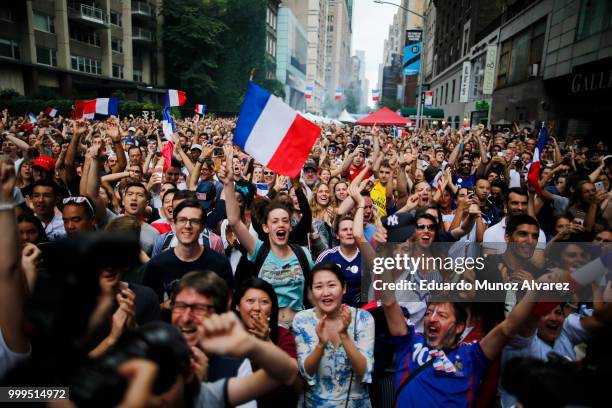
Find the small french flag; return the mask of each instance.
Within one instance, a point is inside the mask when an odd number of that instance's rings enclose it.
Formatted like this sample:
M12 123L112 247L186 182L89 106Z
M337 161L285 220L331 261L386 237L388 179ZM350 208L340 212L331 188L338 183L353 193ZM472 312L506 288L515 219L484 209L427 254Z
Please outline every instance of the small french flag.
M300 115L280 99L252 82L250 82L239 116L234 134L234 142L258 162L280 174L295 177L301 170L314 144L321 132L320 128Z
M34 113L30 112L29 114L28 112L28 118L31 123L36 123L37 121L37 117Z
M538 138L536 146L528 173L527 179L529 184L533 186L537 195L542 195L542 189L539 182L540 174L539 174L541 166L541 155L545 147L548 140L548 132L543 122L542 127Z
M313 92L313 85L307 85L305 90L305 94L304 95L305 99L308 99L312 98Z
M444 175L442 170L440 170L433 179L432 184L433 187L438 190L441 190L445 180L444 179Z
M337 88L335 92L335 100L339 100L342 99L343 95L343 89L339 88Z
M372 89L372 99L373 101L377 101L380 100L380 89Z
M55 118L58 112L57 108L49 107L47 109L46 107L45 114L48 116L52 118Z
M205 115L206 105L200 104L196 104L194 109L195 113L199 114L200 115Z
M166 102L166 107L170 107L181 106L186 102L186 93L183 91L171 89L169 89L168 91L167 89Z
M97 116L118 116L119 110L119 100L116 98L97 98L92 100L82 101L76 101L73 113L73 118L78 119L93 119Z
M168 107L163 109L162 122L162 128L164 136L166 140L172 141L172 135L176 130L175 124Z

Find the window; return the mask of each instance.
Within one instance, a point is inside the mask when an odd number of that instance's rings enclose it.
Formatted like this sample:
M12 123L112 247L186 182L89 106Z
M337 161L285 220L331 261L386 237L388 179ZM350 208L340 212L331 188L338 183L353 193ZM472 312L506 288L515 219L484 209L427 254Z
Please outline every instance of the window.
M0 56L20 60L20 52L19 45L17 42L0 38Z
M546 19L544 18L516 35L502 44L502 48L499 61L498 76L498 86L503 86L527 80L531 75L530 65L541 63L544 45L544 38L546 27Z
M122 27L122 16L120 13L113 11L111 11L110 14L110 23L113 25L120 27Z
M57 66L56 50L38 46L36 47L37 59L37 63L52 66Z
M73 40L89 44L95 46L100 47L100 36L98 32L94 29L89 28L74 24L70 24L69 28L70 38Z
M113 64L112 67L112 75L113 77L123 79L123 66L118 64Z
M92 58L79 56L74 56L74 54L71 58L71 65L72 69L82 72L93 74L101 75L101 62L98 60Z
M448 104L448 83L446 83L445 86L445 96L444 101L445 99L445 105Z
M3 20L13 22L13 13L10 7L5 5L6 6L0 6L0 20Z
M455 89L456 85L456 81L454 78L452 84L451 102L452 103L454 103Z
M575 39L579 40L607 29L612 26L612 3L608 0L582 0L580 6L577 34Z
M133 72L133 81L138 82L143 82L143 78L142 71L137 69L134 69Z
M33 16L33 25L34 29L50 33L55 33L53 21L53 17L43 14L34 11Z
M112 51L119 53L122 53L123 51L123 46L122 48L123 43L121 39L113 38L111 40L111 45Z
M468 26L466 29L465 27L463 42L463 48L462 55L465 56L469 49L468 44L469 46L469 32L470 28Z

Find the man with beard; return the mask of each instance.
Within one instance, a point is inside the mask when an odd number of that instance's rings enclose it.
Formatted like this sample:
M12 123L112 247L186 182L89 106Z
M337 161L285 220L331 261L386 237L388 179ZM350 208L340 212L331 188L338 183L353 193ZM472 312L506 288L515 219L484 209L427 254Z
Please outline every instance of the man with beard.
M525 189L517 188L510 188L505 197L506 216L498 223L488 227L484 233L483 242L483 254L487 255L504 253L506 248L505 240L507 224L511 217L520 214L527 214L528 210L528 194ZM544 259L543 252L546 242L546 237L543 231L539 228L537 250L534 257L531 261L534 265L542 266Z
M395 406L407 407L434 406L471 406L479 383L485 373L489 363L497 358L506 344L516 335L523 324L530 318L535 302L539 296L535 291L529 291L525 297L508 316L479 341L468 343L461 342L461 335L466 327L467 313L463 305L457 302L429 302L424 318L424 333L416 332L413 326L407 322L393 291L383 291L383 308L390 333L397 348ZM547 275L540 278L541 282L552 282L553 276Z
M367 153L365 147L359 146L350 154L349 154L343 163L342 168L343 177L345 177L350 181L356 178L362 171L366 165L366 161ZM365 178L369 178L372 174L371 170L367 168Z

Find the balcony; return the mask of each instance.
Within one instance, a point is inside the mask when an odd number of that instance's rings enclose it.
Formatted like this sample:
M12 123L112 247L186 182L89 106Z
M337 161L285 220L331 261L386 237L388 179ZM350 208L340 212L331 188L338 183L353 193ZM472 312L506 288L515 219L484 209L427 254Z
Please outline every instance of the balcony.
M108 28L110 25L109 16L101 9L90 5L77 3L76 1L69 4L69 17L73 20L98 28Z
M146 2L138 1L131 1L131 10L132 16L136 17L149 18L154 17L155 13L155 10L153 6Z
M149 44L153 43L155 39L152 31L138 27L133 27L132 32L132 41L144 44Z

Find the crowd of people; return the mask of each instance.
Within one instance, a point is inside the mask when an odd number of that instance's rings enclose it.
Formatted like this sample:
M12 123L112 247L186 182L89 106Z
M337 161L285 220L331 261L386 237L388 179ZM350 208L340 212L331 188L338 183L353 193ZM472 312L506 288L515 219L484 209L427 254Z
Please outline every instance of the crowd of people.
M0 120L0 380L4 386L61 386L70 388L70 399L61 406L308 407L393 407L606 405L605 384L611 379L612 293L610 257L612 237L612 159L604 140L558 140L552 135L540 155L539 186L527 183L539 130L514 126L496 131L478 125L470 129L438 128L410 129L397 138L391 128L325 125L299 175L292 178L274 172L231 143L236 119L195 116L176 120L176 132L166 141L160 120L148 117L105 118L88 121L38 115L35 121L3 110ZM484 269L461 272L422 265L417 271L383 272L386 282L427 278L438 283L464 281L569 283L573 291L562 301L546 302L537 290L504 290L493 302L464 291L451 300L425 292L406 302L401 291L372 289L372 263L390 245L415 257L485 257ZM604 272L585 282L577 275L596 263Z

